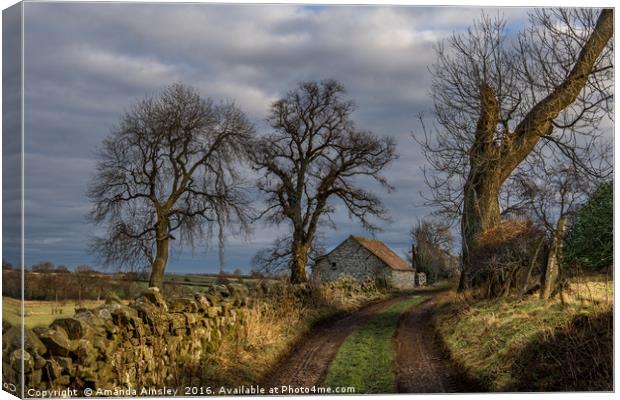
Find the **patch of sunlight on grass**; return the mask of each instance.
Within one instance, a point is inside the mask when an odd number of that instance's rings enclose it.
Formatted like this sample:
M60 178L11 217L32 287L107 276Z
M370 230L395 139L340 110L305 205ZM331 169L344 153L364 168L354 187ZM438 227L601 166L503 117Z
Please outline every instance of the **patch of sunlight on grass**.
M449 306L439 307L435 319L437 328L455 360L469 371L471 375L478 378L493 391L510 390L514 382L511 371L516 353L540 335L551 335L556 328L566 325L577 315L595 315L610 309L613 299L613 282L601 280L587 282L582 280L577 282L572 281L563 295L563 299L557 298L547 301L542 300L536 295L520 300L497 299L476 301L465 305L453 299L446 300Z
M28 300L24 302L24 323L27 328L42 327L48 327L55 319L69 317L75 314L75 309L78 305L76 301L65 301L61 303L57 303L50 301L38 301ZM15 326L21 324L21 300L3 296L2 302L3 312L3 319ZM80 307L93 308L103 303L103 301L88 300L81 302ZM54 308L55 314L51 313Z

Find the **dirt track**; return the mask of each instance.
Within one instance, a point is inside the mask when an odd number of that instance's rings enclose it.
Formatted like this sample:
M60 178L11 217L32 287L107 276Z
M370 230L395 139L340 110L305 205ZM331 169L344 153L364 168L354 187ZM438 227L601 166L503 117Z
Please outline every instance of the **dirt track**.
M465 382L461 373L444 354L439 345L431 321L433 310L436 305L436 298L434 297L412 308L405 312L401 317L394 340L396 359L395 371L397 376L396 380L398 392L403 393L436 393L465 392L473 390Z
M431 324L432 313L436 303L435 296L407 311L401 317L394 339L395 361L394 367L398 392L409 393L467 392L473 390L466 383L459 371L442 352ZM280 362L278 367L266 379L263 386L273 386L290 385L294 387L309 387L322 384L329 366L340 346L349 334L365 324L370 318L404 298L400 296L369 305L350 315L316 328L302 343ZM425 290L418 294L431 296L443 290Z
M396 297L369 305L341 319L317 328L307 337L305 341L286 357L264 382L264 386L275 386L290 385L294 387L309 387L320 384L326 375L328 367L335 356L340 346L347 336L359 327L363 325L374 315L402 299L402 297Z

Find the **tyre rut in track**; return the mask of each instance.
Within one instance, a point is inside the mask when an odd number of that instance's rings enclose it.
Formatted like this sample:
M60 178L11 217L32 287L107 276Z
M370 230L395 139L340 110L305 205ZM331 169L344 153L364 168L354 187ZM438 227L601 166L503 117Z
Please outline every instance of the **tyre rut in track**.
M437 304L436 299L433 297L419 305L413 307L405 312L400 319L394 341L396 355L395 360L395 368L398 393L441 393L478 391L465 377L461 370L454 364L441 348L432 323L433 310Z

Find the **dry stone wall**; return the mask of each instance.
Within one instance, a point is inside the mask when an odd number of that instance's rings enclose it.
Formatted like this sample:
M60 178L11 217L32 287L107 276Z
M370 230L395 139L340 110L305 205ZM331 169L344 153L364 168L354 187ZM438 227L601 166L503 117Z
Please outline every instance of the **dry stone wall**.
M180 378L187 379L181 368L198 363L205 351L214 348L223 335L243 322L250 303L273 289L267 283L251 288L243 284L212 285L204 292L193 296L166 301L157 288L150 288L127 305L111 296L105 304L93 309L80 309L72 317L56 319L48 328L25 329L25 352L20 351L21 326L3 327L3 374L7 381L18 382L22 357L24 362L26 389L48 390L77 389L80 394L85 388L106 389L172 386L180 387Z

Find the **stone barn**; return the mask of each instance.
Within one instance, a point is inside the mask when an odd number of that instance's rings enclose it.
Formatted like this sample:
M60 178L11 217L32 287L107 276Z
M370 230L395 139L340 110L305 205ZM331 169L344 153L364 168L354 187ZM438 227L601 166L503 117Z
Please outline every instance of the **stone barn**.
M375 279L378 283L399 289L407 289L415 287L415 270L384 243L378 241L355 236L350 236L329 253L317 259L312 271L313 278L320 282L326 282L334 280L343 275L348 275L360 280L371 278Z

